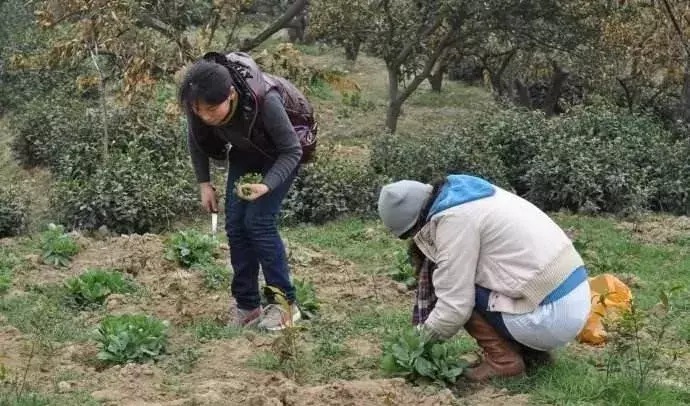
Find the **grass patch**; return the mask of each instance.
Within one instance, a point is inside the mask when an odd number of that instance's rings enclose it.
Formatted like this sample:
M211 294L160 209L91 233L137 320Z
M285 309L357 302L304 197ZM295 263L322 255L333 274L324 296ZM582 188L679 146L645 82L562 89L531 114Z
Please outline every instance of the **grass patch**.
M330 85L326 82L320 79L313 79L308 88L310 96L320 99L325 100L332 100L335 98L335 94Z
M637 391L633 381L625 379L613 379L606 382L601 373L597 368L583 361L570 357L561 357L552 368L541 368L532 376L525 378L506 380L499 380L495 382L498 386L506 388L515 393L531 393L532 401L538 404L557 404L561 405L580 404L622 405L686 405L690 400L690 393L682 391L681 389L658 385L650 385L646 391L641 393Z
M321 44L316 43L314 44L294 44L294 47L302 53L306 55L315 56L321 56L325 55L329 52L330 48Z
M411 95L408 103L411 105L422 106L435 108L452 107L476 111L477 112L483 111L493 104L491 96L486 90L480 87L470 86L459 82L444 80L441 92L435 92L428 88L419 89Z
M250 357L247 361L247 366L258 369L273 371L279 370L281 366L280 361L276 354L267 350L257 352Z
M17 265L18 261L16 257L12 254L8 248L4 247L0 247L0 295L6 292L12 287L13 273L13 268Z
M676 286L690 286L690 257L684 247L674 244L652 244L635 241L630 232L616 228L616 221L610 218L563 215L554 215L557 222L564 228L574 229L576 234L576 246L582 255L592 275L605 273L622 274L631 274L642 280L643 285L637 288L632 286L635 299L641 308L648 308L657 303L661 289L667 291ZM680 294L674 304L681 310L690 310L690 302L687 290Z
M285 234L288 240L294 240L318 250L326 251L337 256L342 259L357 263L363 269L371 271L385 269L394 260L395 252L405 246L403 242L394 238L378 222L355 219L348 219L340 221L327 223L321 226L301 226L285 229Z
M83 393L79 392L66 394L43 394L36 392L24 392L18 395L15 388L11 387L0 386L0 405L5 406L71 406L75 405L92 406L98 406L100 403L96 401L87 393Z
M8 323L18 329L23 333L32 335L53 342L63 342L70 341L79 342L88 341L93 326L87 326L75 310L69 307L65 300L64 290L58 286L45 287L36 288L31 292L16 296L4 298L0 298L0 310L6 318Z
M244 330L238 327L224 325L213 320L207 319L209 320L199 320L189 327L189 330L194 334L195 338L201 342L226 339L232 339L241 335Z

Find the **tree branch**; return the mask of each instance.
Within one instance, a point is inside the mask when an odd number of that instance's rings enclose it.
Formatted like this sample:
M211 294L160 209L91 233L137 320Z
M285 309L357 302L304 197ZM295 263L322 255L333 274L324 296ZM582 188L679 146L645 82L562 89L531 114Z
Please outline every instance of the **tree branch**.
M176 43L179 48L183 58L190 60L193 60L195 56L191 53L191 46L187 40L175 28L152 16L148 15L144 15L135 23L138 25L150 28L164 35Z
M398 96L397 101L401 103L405 101L417 88L429 75L436 62L443 54L446 49L454 43L451 39L453 33L449 33L443 38L435 52L427 60L423 70L420 74L416 75L410 84L406 86L402 93Z
M215 35L216 30L220 21L220 17L217 13L213 15L210 25L210 31L206 46L206 49L210 49L210 48L212 44L213 38Z
M394 59L393 64L395 66L401 66L410 55L414 49L414 47L418 45L420 40L434 33L441 26L443 22L441 18L436 17L434 23L423 29L419 35L415 39L411 39L396 58Z
M263 31L255 37L251 39L245 39L240 46L240 51L246 52L250 51L271 37L274 33L283 28L305 7L307 0L296 0L286 11L286 12Z
M505 58L502 62L498 72L499 77L501 77L506 69L510 63L510 62L514 57L517 52L517 48L513 48L510 52L507 53Z
M667 13L675 29L681 43L682 44L687 56L690 57L690 46L686 40L683 32L679 24L674 15L670 5L667 0L662 0L665 7Z
M229 49L235 35L240 22L240 13L236 12L233 17L234 18L233 23L231 30L227 33L225 42L224 49Z
M623 89L625 93L626 98L629 112L632 113L633 111L633 105L634 103L632 94L629 88L623 79L619 77L616 78L616 79Z

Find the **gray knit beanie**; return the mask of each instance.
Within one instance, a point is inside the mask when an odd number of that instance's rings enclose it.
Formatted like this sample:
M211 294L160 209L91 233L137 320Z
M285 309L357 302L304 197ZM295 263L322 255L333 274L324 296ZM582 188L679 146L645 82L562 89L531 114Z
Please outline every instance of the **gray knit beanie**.
M390 229L392 233L399 237L411 229L415 224L425 204L432 192L433 188L431 185L409 180L401 180L384 186L381 190L378 202L378 213L384 224Z

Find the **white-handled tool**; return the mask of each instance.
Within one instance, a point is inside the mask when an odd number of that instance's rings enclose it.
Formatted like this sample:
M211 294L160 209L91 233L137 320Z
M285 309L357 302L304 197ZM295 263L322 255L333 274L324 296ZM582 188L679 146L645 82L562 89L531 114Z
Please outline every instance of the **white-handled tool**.
M214 235L216 233L217 229L218 218L218 214L215 212L214 211L211 215L211 231Z

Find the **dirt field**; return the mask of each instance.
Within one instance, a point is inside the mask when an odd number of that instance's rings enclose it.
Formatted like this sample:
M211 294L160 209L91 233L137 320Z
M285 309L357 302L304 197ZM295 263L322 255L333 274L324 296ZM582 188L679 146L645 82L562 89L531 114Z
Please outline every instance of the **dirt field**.
M212 322L220 329L227 320L228 296L225 291L206 291L198 274L177 267L164 259L162 237L151 235L114 237L103 241L77 238L82 249L66 270L41 264L36 255L26 255L24 264L15 275L15 290L7 293L7 300L19 299L38 286L54 286L88 268L100 267L120 269L132 275L145 289L145 293L131 296L113 295L107 300L106 309L76 313L74 324L93 329L105 314L144 313L172 322L168 357L157 363L105 367L96 361L97 345L90 340L51 342L48 351L32 349L32 338L10 324L4 315L0 321L0 345L3 355L2 362L11 375L19 378L28 368L27 386L41 392L81 392L90 394L97 401L110 405L420 405L426 406L468 404L481 405L526 404L525 396L515 396L490 388L475 388L466 397L458 398L448 389L415 387L399 379L381 379L371 370L354 371L361 376L351 380L335 379L312 385L299 383L279 371L263 370L252 365L252 359L273 341L274 336L246 330L228 339L195 340L193 325ZM315 283L321 302L323 317L332 322L346 319L348 306L407 305L412 296L387 277L361 274L349 263L320 252L289 244L290 259L295 275ZM341 361L346 364L369 358L370 364L376 365L380 353L378 341L368 334L348 338L345 344L352 354ZM218 261L222 261L226 253L220 249ZM190 352L194 361L184 362Z

